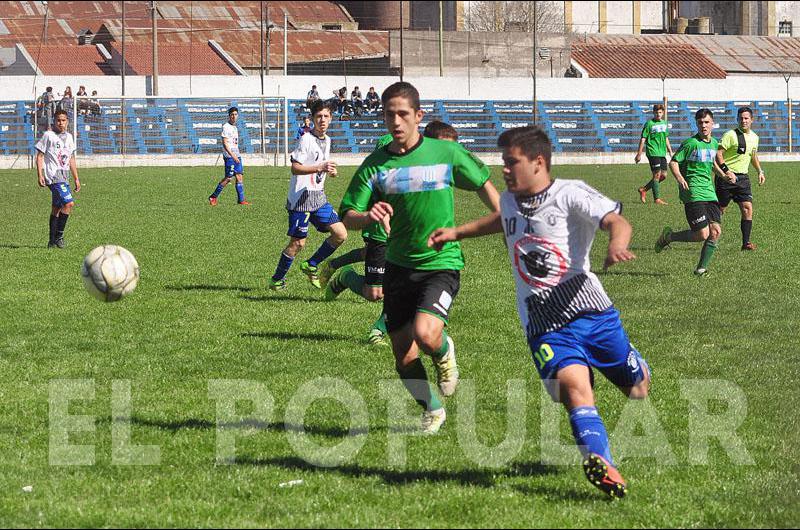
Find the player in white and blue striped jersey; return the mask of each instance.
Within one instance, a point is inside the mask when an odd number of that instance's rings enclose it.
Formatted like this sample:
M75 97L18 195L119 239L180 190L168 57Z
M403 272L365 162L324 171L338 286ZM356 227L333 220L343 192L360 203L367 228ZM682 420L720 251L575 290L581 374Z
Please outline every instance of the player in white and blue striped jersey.
M213 206L217 205L219 195L234 177L236 181L235 187L237 192L237 201L239 205L249 205L250 203L245 199L243 181L243 166L239 146L239 139L238 128L236 124L238 117L238 108L234 106L228 109L228 120L223 125L221 134L223 150L222 154L225 168L225 173L223 177L219 182L215 190L209 198L209 204Z

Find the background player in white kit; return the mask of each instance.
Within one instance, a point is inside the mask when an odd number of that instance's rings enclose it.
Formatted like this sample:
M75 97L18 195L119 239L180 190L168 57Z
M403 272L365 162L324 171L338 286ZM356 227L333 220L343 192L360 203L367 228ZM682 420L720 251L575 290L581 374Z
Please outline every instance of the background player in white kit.
M250 205L245 199L243 184L243 167L238 144L238 128L236 124L238 117L238 107L232 107L228 109L228 121L222 125L222 130L223 158L225 169L225 174L218 184L215 190L209 198L209 204L213 206L217 205L217 200L222 191L230 182L232 178L236 178L237 201L239 205Z
M291 239L281 254L276 270L270 281L269 286L271 290L282 290L286 288L286 276L296 256L305 246L310 223L320 232L331 234L308 260L301 264L301 270L315 287L320 288L318 273L318 266L333 253L347 239L347 231L336 212L328 201L324 188L326 176L337 176L337 164L330 160L330 138L326 133L332 117L332 108L324 100L317 100L312 105L311 112L314 128L308 133L301 136L291 156L291 175L286 206L289 219L289 228L287 234Z
M596 276L590 270L589 255L597 227L611 233L604 267L636 258L628 249L632 231L629 223L620 215L621 206L579 180L552 180L550 174L551 144L545 133L537 127L522 127L503 132L497 143L503 150L503 174L508 190L501 195L501 211L455 228L439 228L430 235L429 246L439 247L446 242L495 233L504 232L515 278L519 313L538 372L553 399L564 404L569 415L574 437L584 457L583 464L587 478L596 486L614 498L625 495L626 484L613 464L606 429L594 405L592 368L597 369L630 398L643 399L649 391L650 373L648 365L629 341L616 310Z
M74 200L68 181L70 172L74 180L75 192L79 191L81 187L74 155L76 147L72 135L67 131L68 121L68 113L63 110L57 110L54 116L54 130L47 130L35 146L37 153L36 162L39 187L49 187L52 197L52 204L49 222L49 238L48 247L64 248L65 244L63 237L68 218L74 206Z

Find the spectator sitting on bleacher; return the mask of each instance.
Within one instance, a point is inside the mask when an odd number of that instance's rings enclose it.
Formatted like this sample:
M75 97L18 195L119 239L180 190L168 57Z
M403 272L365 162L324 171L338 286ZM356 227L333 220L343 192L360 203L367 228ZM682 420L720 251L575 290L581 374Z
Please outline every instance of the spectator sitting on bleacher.
M342 87L337 91L335 90L333 91L336 104L337 111L340 115L343 114L347 106L347 87Z
M89 100L89 111L91 115L95 115L99 116L101 114L101 110L99 102L97 98L97 92L95 89L92 93L92 99Z
M78 112L82 114L88 114L89 110L89 103L87 99L79 99L78 102ZM77 93L76 92L76 97L84 96L84 97L88 96L84 86L80 86Z
M299 140L302 135L309 132L314 129L311 119L308 115L303 118L303 125L299 127L296 133L295 140Z
M307 94L306 105L307 108L310 109L314 102L320 98L316 85L312 85L312 87Z
M70 86L67 86L61 99L59 103L59 108L67 112L67 113L71 120L74 106L74 101L72 93Z
M366 108L368 112L373 110L377 111L380 105L380 97L376 92L374 87L370 87L370 88L366 97Z
M358 86L355 86L354 90L351 93L351 103L353 107L354 113L358 116L362 115L364 104L362 94Z

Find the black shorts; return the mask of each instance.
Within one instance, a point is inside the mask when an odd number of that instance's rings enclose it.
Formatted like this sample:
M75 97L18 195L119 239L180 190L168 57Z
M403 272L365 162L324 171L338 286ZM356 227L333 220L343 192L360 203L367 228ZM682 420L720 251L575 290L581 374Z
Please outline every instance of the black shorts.
M364 238L365 246L365 284L369 287L382 287L386 263L385 260L387 246L385 242L376 241L368 238Z
M718 203L709 201L698 201L684 204L686 217L690 227L691 231L697 231L703 229L711 223L720 223L721 219L721 211Z
M668 167L667 163L667 159L664 157L653 157L646 155L648 160L651 171L652 172L658 171L662 171L666 172Z
M385 271L384 286L384 312L386 319L386 327L389 332L397 330L413 320L418 312L429 313L441 319L447 324L450 309L460 287L460 272L456 270L435 270L429 271L410 269L387 262Z
M753 199L749 175L736 173L737 181L734 183L730 183L725 180L718 177L715 180L716 193L718 197L719 205L726 208L732 199L735 203L752 202Z

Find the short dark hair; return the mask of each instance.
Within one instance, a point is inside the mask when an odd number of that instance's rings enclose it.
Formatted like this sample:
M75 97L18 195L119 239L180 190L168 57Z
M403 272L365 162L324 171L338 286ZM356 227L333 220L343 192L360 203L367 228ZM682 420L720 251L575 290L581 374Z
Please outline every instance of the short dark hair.
M700 120L706 117L709 117L713 119L714 116L712 111L710 109L706 108L700 108L695 114L695 121Z
M239 109L235 106L233 106L229 108L227 112L228 115L232 114L234 112L239 112Z
M54 115L54 119L60 115L63 115L69 118L69 115L67 111L63 109L59 109L55 111Z
M748 106L742 106L744 107L740 107L737 111L737 118L742 116L741 115L746 112L750 114L750 115L752 119L753 113L752 109Z
M543 157L545 161L546 167L549 171L551 165L552 145L550 140L544 130L537 126L527 126L510 129L502 133L498 139L498 147L503 149L516 147L520 149L529 160L533 160L539 156Z
M54 89L50 86L48 86L47 88L46 86L46 91L49 92L50 92Z
M426 125L423 135L426 137L431 138L458 141L458 131L451 125L438 120L433 120Z
M660 104L654 104L653 107L653 112L660 110L664 111L665 109L664 105L659 103Z
M390 85L382 94L381 98L382 106L385 108L389 100L397 97L401 97L407 100L411 106L415 111L420 109L420 102L419 93L415 87L410 83L401 81Z
M311 105L310 113L312 117L326 108L333 115L333 109L331 104L324 100L318 99Z

